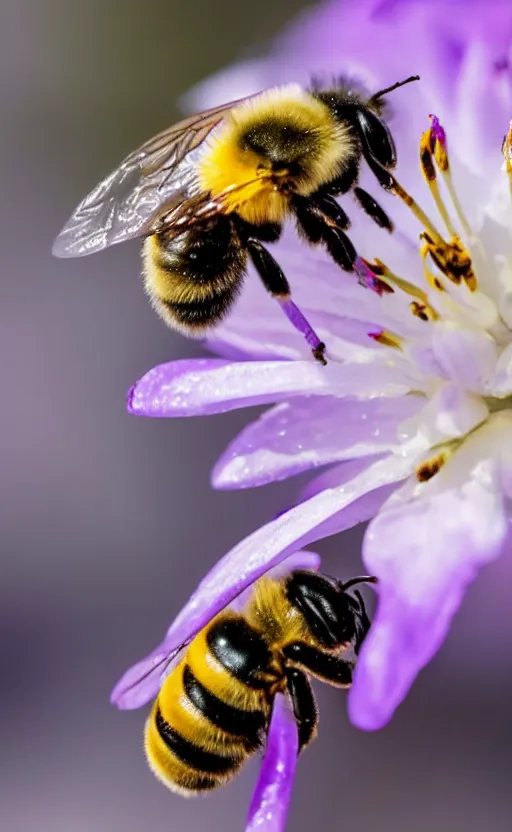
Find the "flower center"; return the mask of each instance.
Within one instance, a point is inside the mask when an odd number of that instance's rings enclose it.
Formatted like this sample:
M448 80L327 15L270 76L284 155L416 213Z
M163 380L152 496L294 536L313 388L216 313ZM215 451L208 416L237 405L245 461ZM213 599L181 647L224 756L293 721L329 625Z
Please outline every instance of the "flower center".
M436 116L430 115L430 127L421 135L419 151L421 169L440 218L440 230L421 206L391 174L391 189L421 224L419 252L424 280L410 280L396 273L378 258L371 261L360 258L358 268L359 282L385 299L390 293L410 296L408 309L424 325L415 336L384 328L368 335L384 347L398 350L419 370L422 378L421 393L432 400L449 385L467 397L467 406L472 415L465 427L442 442L434 442L427 457L417 465L416 474L420 483L429 480L436 474L468 435L503 411L512 409L512 315L507 313L507 302L512 306L512 242L510 236L505 251L493 251L472 231L453 183L445 131ZM504 167L512 196L512 122L503 143Z

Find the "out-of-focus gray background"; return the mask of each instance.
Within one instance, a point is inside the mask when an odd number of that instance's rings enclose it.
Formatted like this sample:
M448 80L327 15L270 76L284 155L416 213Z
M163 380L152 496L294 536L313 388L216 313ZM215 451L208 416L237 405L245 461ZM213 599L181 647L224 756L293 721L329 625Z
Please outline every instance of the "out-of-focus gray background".
M209 490L208 474L219 453L250 416L244 413L191 421L139 421L125 413L124 400L129 385L156 362L200 353L200 347L170 333L151 312L139 285L138 244L128 244L84 260L56 261L49 254L52 239L78 200L131 149L179 116L175 101L192 84L273 35L305 3L300 0L259 0L254 4L225 0L2 0L0 11L1 279L1 524L2 568L0 592L2 761L0 827L5 832L145 832L149 829L241 831L257 767L252 763L234 784L203 800L186 801L167 792L147 771L142 751L143 712L119 713L108 704L109 691L122 671L152 648L206 569L235 542L291 502L297 483L246 493L216 494ZM321 736L300 762L290 823L296 832L313 828L389 832L510 830L511 710L510 563L490 567L471 591L447 645L419 682L389 728L375 736L358 733L348 725L343 694L320 686ZM322 546L328 570L348 577L358 570L359 531Z

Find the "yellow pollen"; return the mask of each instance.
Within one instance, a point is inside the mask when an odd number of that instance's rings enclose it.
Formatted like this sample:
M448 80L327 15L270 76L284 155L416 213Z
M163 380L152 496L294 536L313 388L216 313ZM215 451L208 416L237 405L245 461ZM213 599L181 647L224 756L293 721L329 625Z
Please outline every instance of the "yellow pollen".
M452 237L449 243L443 241L440 243L433 240L425 231L421 236L425 243L422 252L423 258L428 254L439 269L447 278L457 285L463 280L471 291L475 291L477 287L477 281L472 266L472 261L470 255L457 236ZM435 281L436 288L441 288Z

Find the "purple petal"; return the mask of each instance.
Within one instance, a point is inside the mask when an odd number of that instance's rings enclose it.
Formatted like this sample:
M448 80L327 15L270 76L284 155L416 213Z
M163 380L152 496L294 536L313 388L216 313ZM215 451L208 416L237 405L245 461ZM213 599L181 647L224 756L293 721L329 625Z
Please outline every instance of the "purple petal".
M242 541L220 560L205 577L171 626L161 646L137 666L138 678L130 669L115 688L111 701L120 708L132 709L152 699L158 692L161 676L152 673L149 680L144 674L154 668L155 656L167 655L170 661L178 650L245 589L291 554L310 542L348 528L352 523L350 512L345 516L345 509L366 492L404 478L410 471L410 462L402 458L389 458L370 465L351 481L341 487L323 493L281 515Z
M179 651L180 644L177 649L169 649L166 642L173 628L171 627L166 639L147 657L130 668L122 677L115 687L111 695L111 702L121 709L135 709L142 706L155 697L161 685L163 676L167 675L169 668ZM309 551L298 551L288 556L267 572L270 576L277 578L296 569L318 570L320 563L320 556L316 553ZM246 604L248 594L253 591L251 584L241 591L239 595L232 600L231 605L236 609L242 609ZM223 607L219 607L212 613L211 617L217 614Z
M160 688L163 675L167 669L172 657L163 642L148 656L128 669L116 685L111 694L110 701L120 709L136 709L144 705L156 696Z
M128 409L132 414L156 417L168 417L220 413L239 408L279 401L300 394L330 395L334 394L367 397L378 395L398 396L407 393L412 385L396 369L383 362L359 365L330 363L325 367L319 365L313 358L309 361L231 362L219 359L186 359L160 365L152 369L133 386L129 394Z
M228 447L215 466L212 479L214 487L221 489L249 488L284 479L309 469L345 459L367 456L385 451L397 444L397 428L400 422L410 417L419 410L423 401L420 397L407 396L394 399L375 399L368 401L346 401L335 398L299 398L279 405L263 414L257 421L247 426Z
M476 576L478 568L500 555L507 533L507 517L492 460L483 460L467 473L467 481L452 490L422 493L408 503L399 502L397 493L369 526L364 543L364 561L367 568L379 578L379 604L372 628L362 650L349 699L349 712L353 723L360 728L371 731L385 725L407 693L417 674L430 660L444 641L453 616L460 606L466 589Z
M272 714L265 753L259 777L252 798L247 818L246 832L255 832L260 829L266 832L284 832L293 785L298 751L298 737L297 726L288 697L278 693L274 700Z

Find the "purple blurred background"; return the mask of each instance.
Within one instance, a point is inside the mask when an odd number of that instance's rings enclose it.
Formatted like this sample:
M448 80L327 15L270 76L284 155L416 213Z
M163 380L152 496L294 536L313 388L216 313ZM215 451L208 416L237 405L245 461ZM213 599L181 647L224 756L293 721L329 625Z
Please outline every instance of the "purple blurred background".
M156 362L200 353L200 347L170 333L151 311L140 288L138 244L128 244L80 261L55 261L49 254L52 240L78 200L131 149L179 116L175 102L189 86L272 36L304 4L297 0L259 0L255 8L233 0L145 0L73 0L2 0L0 15L0 63L2 190L1 252L3 296L0 308L4 394L2 413L2 570L0 608L2 635L2 765L0 827L4 832L142 832L148 829L241 831L257 769L252 763L235 783L204 800L186 801L169 793L148 773L142 751L143 712L119 713L109 705L109 690L124 669L154 646L201 576L233 543L292 502L298 481L253 492L216 494L209 491L209 472L218 454L249 417L248 412L188 421L141 421L125 414L124 399L130 384ZM510 830L511 710L510 565L503 561L489 568L470 592L447 645L419 681L390 727L375 736L358 733L348 725L342 693L317 685L321 717L320 738L301 760L289 825L296 832L318 827L396 832ZM322 545L326 570L347 577L357 573L360 530Z

